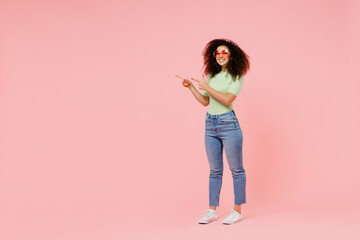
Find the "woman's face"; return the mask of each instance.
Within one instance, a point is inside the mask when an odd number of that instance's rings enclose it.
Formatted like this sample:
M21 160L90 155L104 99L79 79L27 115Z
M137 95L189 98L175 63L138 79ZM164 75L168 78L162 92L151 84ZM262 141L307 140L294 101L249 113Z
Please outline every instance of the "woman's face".
M217 50L214 53L215 57L217 62L223 69L226 68L227 64L229 63L230 57L230 52L228 47L224 45L220 45L222 46L218 46Z

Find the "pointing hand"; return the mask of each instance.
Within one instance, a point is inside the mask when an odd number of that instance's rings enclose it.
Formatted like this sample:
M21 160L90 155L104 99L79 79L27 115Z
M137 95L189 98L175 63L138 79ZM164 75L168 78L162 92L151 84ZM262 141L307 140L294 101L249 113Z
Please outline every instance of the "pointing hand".
M203 90L207 90L207 89L209 86L207 82L207 76L203 75L202 78L202 80L198 80L193 78L190 79L199 83L198 84L199 89Z

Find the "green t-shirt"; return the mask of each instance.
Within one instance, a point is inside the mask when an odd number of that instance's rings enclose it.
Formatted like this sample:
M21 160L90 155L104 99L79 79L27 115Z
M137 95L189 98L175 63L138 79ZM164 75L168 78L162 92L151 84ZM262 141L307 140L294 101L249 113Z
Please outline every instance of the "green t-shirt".
M229 92L237 96L240 92L242 88L244 80L244 76L239 77L236 79L234 81L230 73L221 71L219 73L212 77L208 75L207 80L208 83L210 87L218 91L223 93L227 93ZM209 102L208 113L214 115L222 114L233 110L232 103L230 105L226 105L220 102L214 98L206 91L204 91L203 95L208 96L209 96Z

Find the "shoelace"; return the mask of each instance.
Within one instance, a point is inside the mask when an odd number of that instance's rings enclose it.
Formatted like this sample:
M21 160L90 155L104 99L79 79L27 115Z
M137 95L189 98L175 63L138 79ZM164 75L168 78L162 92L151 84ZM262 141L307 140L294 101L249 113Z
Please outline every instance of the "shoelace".
M238 214L234 209L231 213L232 217L234 217L234 218L238 216Z
M208 210L208 211L206 215L207 218L211 216L210 215L213 213Z

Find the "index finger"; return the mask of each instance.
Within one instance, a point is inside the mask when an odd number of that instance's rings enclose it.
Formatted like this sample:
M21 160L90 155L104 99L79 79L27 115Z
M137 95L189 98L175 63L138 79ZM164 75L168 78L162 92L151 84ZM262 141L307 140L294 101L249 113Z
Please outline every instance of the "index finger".
M176 74L175 75L175 76L183 80L187 80L187 79L183 77Z
M202 81L200 80L196 80L198 79L191 78L191 80L198 82Z

